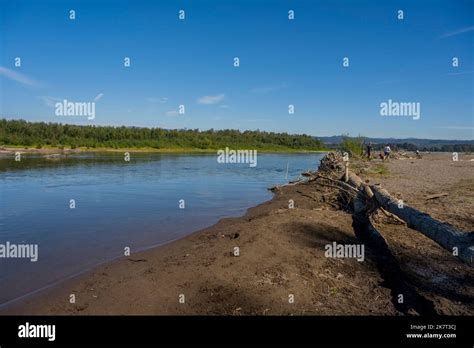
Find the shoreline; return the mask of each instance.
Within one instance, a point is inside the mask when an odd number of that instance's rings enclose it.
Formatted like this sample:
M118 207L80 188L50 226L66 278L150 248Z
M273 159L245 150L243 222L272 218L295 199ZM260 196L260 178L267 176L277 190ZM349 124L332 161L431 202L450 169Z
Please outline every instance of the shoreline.
M165 148L161 149L149 148L78 148L73 149L71 148L46 147L39 149L31 147L17 146L0 146L0 154L12 155L16 152L24 153L45 154L49 155L54 154L66 154L89 153L115 153L119 152L146 153L160 153L171 154L178 153L176 154L207 153L215 153L220 149L208 149L186 148ZM264 153L325 153L331 150L317 150L283 149L255 149L259 152Z
M42 292L0 309L0 314L12 315L25 314L99 315L103 314L218 315L401 315L394 305L396 289L386 286L387 274L380 273L373 252L369 250L364 263L353 259L332 259L325 256L325 245L335 242L341 244L358 243L353 233L351 213L332 206L326 199L328 190L309 183L281 187L270 200L248 209L243 216L222 219L212 226L196 231L175 241L108 262ZM470 214L474 205L472 181L473 156L467 156L457 163L453 163L446 154L432 154L421 159L392 160L384 164L389 170L382 174L372 170L381 164L375 160L362 170L364 179L380 183L409 204L466 231L473 231L474 221ZM414 290L427 301L439 315L474 315L474 307L472 299L473 287L468 280L473 271L426 237L402 225L377 217L376 225L386 239L391 251L410 280ZM449 196L427 201L425 197L440 185L449 185ZM70 293L77 297L73 305L68 300ZM288 201L294 200L294 208L289 210ZM290 295L295 297L294 303L287 302ZM184 303L179 302L181 294L186 298ZM235 255L235 247L239 247L239 256ZM417 176L424 169L424 177Z
M21 304L23 300L24 301L35 296L39 296L46 291L47 291L63 284L69 281L78 280L80 277L84 277L88 274L92 272L97 268L107 264L112 263L125 257L123 256L119 256L108 260L106 260L90 266L83 270L70 275L46 285L13 299L9 300L6 302L0 304L0 316L2 309L6 309L17 304ZM142 248L136 251L136 253L141 253L153 249L157 249L163 246L177 241L188 236L188 235L181 238L174 239L161 243ZM189 235L196 233L204 229L201 229L190 233Z
M2 310L8 311L13 307L17 306L21 307L25 301L31 300L37 297L41 298L41 295L49 296L45 292L58 290L61 286L68 285L69 282L79 282L85 279L100 268L105 266L112 265L117 262L127 259L134 260L132 259L150 251L159 252L160 249L171 244L186 240L196 235L199 235L229 219L244 219L251 214L251 210L256 209L260 207L271 203L277 195L273 194L272 198L257 205L247 208L244 214L236 217L227 217L219 219L216 223L204 228L190 232L183 237L143 248L132 253L130 257L124 256L119 256L109 260L103 261L84 270L78 272L63 279L59 280L16 298L0 304L0 315L3 315Z

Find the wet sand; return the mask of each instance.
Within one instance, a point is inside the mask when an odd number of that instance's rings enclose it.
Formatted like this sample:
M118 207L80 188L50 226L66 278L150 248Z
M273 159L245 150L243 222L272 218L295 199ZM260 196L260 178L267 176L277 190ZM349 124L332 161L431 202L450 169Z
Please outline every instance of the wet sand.
M325 257L325 245L333 243L358 244L352 228L352 214L330 202L331 189L310 183L282 187L270 201L250 209L244 217L223 219L216 224L172 243L105 264L87 273L0 310L0 314L65 314L80 315L103 314L294 315L380 315L425 314L474 315L474 271L423 235L385 217L378 215L374 218L374 224L387 241L388 248L403 275L404 284L400 285L380 263L377 250L367 249L365 260L359 263L356 259ZM379 160L360 166L360 176L372 183L379 183L408 204L466 231L474 230L474 156L460 156L460 161L452 162L450 154L424 154L422 159L392 160L385 164L389 174L376 174ZM400 288L407 292L403 306L397 303ZM427 199L430 195L442 192L448 194L434 199ZM289 209L289 200L294 200L294 209ZM69 301L71 293L75 295L75 304Z

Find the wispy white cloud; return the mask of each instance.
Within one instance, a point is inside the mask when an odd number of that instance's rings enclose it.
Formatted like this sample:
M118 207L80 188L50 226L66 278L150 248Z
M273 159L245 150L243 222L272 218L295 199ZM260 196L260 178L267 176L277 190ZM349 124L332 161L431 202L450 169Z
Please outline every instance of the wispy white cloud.
M218 106L221 108L229 109L230 107L231 106L226 104L222 104Z
M440 38L445 38L450 37L468 32L473 31L474 31L474 26L470 26L468 27L462 28L454 31L448 32L440 36Z
M55 97L47 96L39 96L38 98L42 100L44 104L48 107L54 108L56 103L58 102L62 102L63 100L63 99Z
M167 102L169 98L165 97L157 98L159 97L149 97L145 99L145 100L150 103L158 103L162 104L167 103Z
M61 104L63 102L65 98L61 98L49 96L38 96L39 99L43 101L44 105L45 105L48 107L54 108L56 104L56 103L60 102ZM93 100L93 102L96 102L100 100L104 95L103 93L99 93Z
M197 101L199 104L208 105L216 104L224 100L225 96L224 94L220 94L216 95L213 95L200 97Z
M0 76L4 76L12 80L28 86L40 86L41 84L37 81L31 78L26 75L0 66Z
M279 90L287 87L288 86L284 83L283 83L276 85L266 86L254 88L250 90L250 93L261 94L263 94Z
M175 116L179 115L178 111L174 110L169 110L171 111L167 111L166 114L168 116Z

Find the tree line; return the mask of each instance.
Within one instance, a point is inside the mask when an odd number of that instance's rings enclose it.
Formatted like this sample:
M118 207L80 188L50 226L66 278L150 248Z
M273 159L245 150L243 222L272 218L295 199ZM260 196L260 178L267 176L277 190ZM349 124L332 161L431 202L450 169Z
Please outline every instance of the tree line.
M144 148L167 149L219 149L227 147L238 149L281 150L324 150L325 146L320 140L305 134L295 135L262 131L242 131L229 129L200 131L196 129L165 129L161 128L98 126L87 125L87 126L39 122L28 122L24 120L12 120L0 119L0 144L4 145L33 147L40 148L45 146L54 147L65 147L76 148L80 147L93 148Z

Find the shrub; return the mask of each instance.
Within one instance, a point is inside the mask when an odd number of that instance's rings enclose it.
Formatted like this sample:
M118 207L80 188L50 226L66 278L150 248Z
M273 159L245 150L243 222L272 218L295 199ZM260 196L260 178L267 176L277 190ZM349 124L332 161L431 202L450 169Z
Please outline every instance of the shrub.
M348 152L351 156L358 156L356 157L363 155L363 151L364 137L360 136L352 138L347 135L342 135L342 140L339 146L339 149L344 152Z

